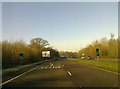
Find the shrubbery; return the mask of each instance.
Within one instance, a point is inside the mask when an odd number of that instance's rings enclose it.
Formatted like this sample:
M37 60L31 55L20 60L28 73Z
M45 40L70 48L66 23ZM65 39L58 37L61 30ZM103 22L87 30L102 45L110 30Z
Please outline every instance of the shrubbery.
M6 41L2 41L2 44L1 42L0 45L1 43L2 45L2 67L5 68L13 67L15 66L22 65L26 64L31 63L42 60L42 58L41 54L42 50L46 48L47 45L48 47L48 42L45 40L41 38L35 38L31 40L29 45L28 43L27 45L24 41L15 41L15 42L4 40ZM22 60L19 59L19 54L22 52L24 55L24 59ZM50 48L52 49L48 48L51 50L51 49L53 50L55 49Z
M86 56L90 55L88 56L96 57L96 48L98 48L99 49L100 57L111 58L118 58L118 39L115 39L113 34L111 34L111 38L109 39L108 39L105 37L99 40L93 41L91 44L84 48L79 51L78 54L79 57L83 54L87 55Z

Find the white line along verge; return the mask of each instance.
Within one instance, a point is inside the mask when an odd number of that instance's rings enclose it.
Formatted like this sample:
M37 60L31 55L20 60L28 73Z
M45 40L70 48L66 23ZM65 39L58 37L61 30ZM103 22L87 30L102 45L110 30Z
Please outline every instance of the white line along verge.
M30 72L38 67L39 66L36 67L25 72L15 77L8 80L1 84L0 85L1 86L6 84L22 76L28 73L29 72Z
M73 75L68 71L67 71L70 76Z
M97 70L102 70L107 72L117 74L118 75L120 73L110 71L105 69L100 68L93 66L85 64L81 64L87 66L88 66L92 68L99 69Z

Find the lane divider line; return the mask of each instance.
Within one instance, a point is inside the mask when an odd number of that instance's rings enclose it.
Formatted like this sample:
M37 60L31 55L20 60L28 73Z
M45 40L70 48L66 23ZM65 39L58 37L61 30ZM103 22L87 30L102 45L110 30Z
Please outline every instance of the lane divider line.
M28 73L29 72L30 72L38 67L39 66L36 67L25 72L15 77L8 80L1 84L0 85L1 86L6 84L22 76Z
M73 75L68 71L67 71L70 76Z

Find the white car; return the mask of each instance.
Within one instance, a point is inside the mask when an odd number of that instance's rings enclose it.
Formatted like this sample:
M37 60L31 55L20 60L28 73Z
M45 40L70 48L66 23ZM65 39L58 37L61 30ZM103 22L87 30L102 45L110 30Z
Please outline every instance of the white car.
M83 56L81 56L81 59L85 59L85 57Z

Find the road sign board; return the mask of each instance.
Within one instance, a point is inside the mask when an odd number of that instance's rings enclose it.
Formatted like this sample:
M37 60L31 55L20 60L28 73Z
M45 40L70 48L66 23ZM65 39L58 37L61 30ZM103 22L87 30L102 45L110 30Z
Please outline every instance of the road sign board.
M22 60L24 59L24 55L21 51L21 53L19 53L19 59Z
M100 54L99 55L99 50L100 49L96 48L96 55L99 56Z
M50 57L50 51L42 51L42 57Z

